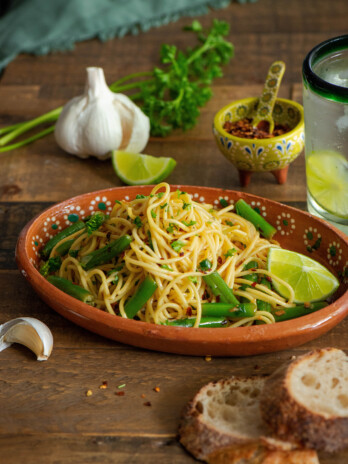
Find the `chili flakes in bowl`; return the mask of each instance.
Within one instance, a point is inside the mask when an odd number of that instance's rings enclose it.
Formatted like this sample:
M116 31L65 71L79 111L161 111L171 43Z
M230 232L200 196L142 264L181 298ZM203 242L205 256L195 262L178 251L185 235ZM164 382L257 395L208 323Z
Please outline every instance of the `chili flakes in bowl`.
M271 138L283 135L291 130L289 126L277 123L275 123L274 129L272 133L269 133L269 123L266 121L262 121L255 129L252 125L252 119L248 118L244 118L237 121L232 122L230 121L226 121L223 126L224 130L230 134L236 137L251 139L262 139Z

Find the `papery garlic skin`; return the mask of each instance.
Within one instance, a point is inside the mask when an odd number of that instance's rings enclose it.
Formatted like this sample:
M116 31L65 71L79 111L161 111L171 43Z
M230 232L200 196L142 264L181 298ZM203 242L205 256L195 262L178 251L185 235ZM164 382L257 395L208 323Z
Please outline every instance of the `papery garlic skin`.
M13 343L18 343L24 345L36 354L38 361L46 361L51 354L53 346L53 337L51 331L44 323L37 319L28 317L23 317L11 320L0 326L0 352L9 347Z
M148 141L150 133L150 120L126 95L114 93L107 86L102 68L90 67L87 70L87 82L84 94L69 101L63 108L55 127L55 138L59 146L69 153L84 158L94 156L100 159L108 159L111 155L111 150L121 149L125 151L140 153L145 147Z

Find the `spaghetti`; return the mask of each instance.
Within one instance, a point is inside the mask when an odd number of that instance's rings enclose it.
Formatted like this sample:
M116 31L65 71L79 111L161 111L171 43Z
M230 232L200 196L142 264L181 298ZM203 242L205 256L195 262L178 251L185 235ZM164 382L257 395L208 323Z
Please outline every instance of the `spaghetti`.
M287 300L270 288L269 281L278 278L267 271L267 256L270 246L279 246L276 242L262 238L252 223L233 212L233 205L228 205L218 210L211 205L195 202L190 194L181 191L171 192L168 183L161 183L154 187L149 196L138 195L133 201L116 201L112 211L98 229L90 233L85 229L79 230L59 241L51 250L49 257L54 258L59 255L58 251L64 242L69 242L69 251L64 255L56 275L82 287L92 295L94 307L127 318L126 304L135 294L146 278L150 276L157 288L135 316L141 320L157 324L164 324L189 317L194 318L194 327L198 327L202 319L202 309L205 303L218 303L219 299L205 282L205 277L216 271L239 301L248 303L255 308L251 317L234 317L232 312L226 325L235 327L251 325L260 321L267 324L275 323L274 312L293 306L293 290L289 285L281 281L289 290L290 296ZM131 236L130 245L121 254L98 266L86 270L82 265L87 256L123 236ZM207 271L202 267L205 261L211 265ZM262 310L262 301L271 310ZM257 278L250 280L250 274Z

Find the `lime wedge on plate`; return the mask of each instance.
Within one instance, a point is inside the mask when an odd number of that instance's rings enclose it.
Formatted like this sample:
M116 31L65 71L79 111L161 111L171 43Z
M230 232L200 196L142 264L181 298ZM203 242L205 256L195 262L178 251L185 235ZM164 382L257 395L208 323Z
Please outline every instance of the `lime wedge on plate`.
M316 261L302 254L279 248L272 247L269 251L268 256L268 270L277 277L283 280L293 288L295 294L294 303L300 303L313 302L323 300L335 292L339 285L338 279L325 267ZM273 279L273 284L276 290L285 298L289 298L289 290L283 285Z
M111 155L113 166L116 173L121 180L128 185L145 185L158 183L165 179L173 170L176 165L176 161L172 158L168 157L157 157L144 154L130 153L118 150L114 150Z
M339 153L332 151L316 151L309 155L306 162L306 168L308 189L313 197L320 206L327 211L337 216L344 218L348 218L348 161Z

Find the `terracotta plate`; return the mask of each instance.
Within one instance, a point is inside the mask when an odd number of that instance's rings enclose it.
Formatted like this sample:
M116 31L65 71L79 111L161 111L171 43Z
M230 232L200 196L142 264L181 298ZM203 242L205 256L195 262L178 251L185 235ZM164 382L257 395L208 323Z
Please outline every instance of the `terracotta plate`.
M16 252L17 263L22 273L42 299L56 311L69 320L91 331L120 342L148 349L187 355L244 356L281 350L300 345L325 333L341 321L348 313L348 241L345 235L325 222L306 213L270 200L240 192L211 188L187 186L171 186L175 190L179 188L191 194L194 200L208 203L218 206L220 197L232 203L243 197L253 207L258 208L263 216L278 229L275 237L283 247L308 255L325 265L340 278L341 284L334 302L322 310L293 320L270 325L235 328L196 329L161 326L122 318L94 308L67 295L50 284L38 273L39 250L48 239L60 230L80 218L84 218L96 210L110 212L116 199L133 199L138 194L148 194L151 190L151 186L114 188L86 194L65 201L49 208L28 223L19 236Z

